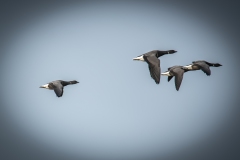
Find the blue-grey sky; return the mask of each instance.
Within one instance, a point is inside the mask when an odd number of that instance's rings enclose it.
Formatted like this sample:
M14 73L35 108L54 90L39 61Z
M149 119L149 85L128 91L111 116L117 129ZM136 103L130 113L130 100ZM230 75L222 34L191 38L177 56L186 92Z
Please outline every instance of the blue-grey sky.
M231 100L231 96L237 80L226 74L232 71L232 65L236 58L228 55L234 51L228 33L231 29L222 32L223 26L218 26L219 20L215 24L211 16L199 16L203 13L194 13L179 5L163 2L83 2L72 5L61 6L51 10L45 10L35 17L24 21L12 35L6 48L1 64L1 88L5 91L0 93L7 107L4 107L2 112L7 116L12 125L21 135L42 148L74 157L103 158L144 158L158 156L166 156L188 147L199 143L208 137L217 135L219 130L230 118L233 113L233 109L229 104ZM183 81L179 91L175 90L174 80L167 82L167 77L163 76L158 86L150 76L148 65L144 62L136 62L131 59L152 50L163 50L175 49L178 53L160 57L162 73L174 65L186 65L195 60L204 60L215 63L219 63L224 66L217 68L211 67L212 75L207 77L202 71L188 72L184 75ZM63 97L57 98L54 92L39 88L40 85L59 79L64 80L78 80L79 84L65 87Z

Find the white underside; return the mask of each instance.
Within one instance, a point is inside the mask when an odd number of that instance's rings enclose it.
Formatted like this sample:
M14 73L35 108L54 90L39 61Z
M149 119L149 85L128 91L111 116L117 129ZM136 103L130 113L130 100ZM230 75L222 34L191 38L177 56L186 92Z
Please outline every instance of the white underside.
M49 88L47 83L46 85L45 83L45 85L40 86L46 89L53 90Z
M143 55L139 56L135 58L133 58L133 60L137 60L145 62L145 61L143 57Z
M169 71L162 73L161 74L161 75L166 76L171 76Z
M192 64L185 66L184 67L191 70L192 68Z

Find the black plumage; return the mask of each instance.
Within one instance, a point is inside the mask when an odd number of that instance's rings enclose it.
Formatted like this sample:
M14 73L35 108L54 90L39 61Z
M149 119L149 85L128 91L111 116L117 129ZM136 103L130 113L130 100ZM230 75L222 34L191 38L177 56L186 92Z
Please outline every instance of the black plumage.
M221 64L217 63L211 63L204 60L200 60L196 61L193 61L192 64L185 66L183 67L186 68L191 71L200 70L201 70L208 76L212 75L211 74L210 66L211 67L218 67L222 66Z
M61 97L63 94L63 90L64 86L70 85L71 84L75 84L79 83L79 82L75 80L71 81L55 80L57 81L53 81L45 85L41 86L40 87L40 88L44 88L52 90L54 90L55 93L57 97Z
M181 85L184 73L188 71L188 69L184 68L182 67L184 66L173 66L171 67L168 68L168 71L165 72L160 75L164 75L168 76L168 83L174 76L175 78L175 87L177 91L178 91Z
M133 60L137 60L144 61L148 63L148 67L150 72L150 76L153 78L157 85L158 84L160 83L160 73L161 75L160 60L158 59L161 55L162 56L166 54L172 54L178 52L174 50L161 51L159 50L154 50L149 52L148 52L133 59Z

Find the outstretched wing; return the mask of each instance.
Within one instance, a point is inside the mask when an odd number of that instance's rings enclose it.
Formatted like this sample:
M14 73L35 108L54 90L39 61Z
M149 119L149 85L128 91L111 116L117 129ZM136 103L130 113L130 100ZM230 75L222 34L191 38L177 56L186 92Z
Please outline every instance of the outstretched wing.
M168 82L174 77L172 76L168 76Z
M160 61L157 57L153 56L143 56L144 59L148 64L149 69L151 77L155 80L156 84L159 84L160 82L160 75L161 71L160 66Z
M63 87L59 88L60 87L56 87L55 86L54 91L57 96L57 97L61 97L63 94Z
M207 75L210 76L211 75L211 71L208 64L204 62L196 62L195 65L199 66L202 71Z
M53 88L55 93L57 97L61 97L63 94L63 85L59 82L54 82L53 84Z
M179 68L175 68L170 71L174 74L175 78L175 86L177 91L178 91L181 85L183 77L184 71L183 69Z

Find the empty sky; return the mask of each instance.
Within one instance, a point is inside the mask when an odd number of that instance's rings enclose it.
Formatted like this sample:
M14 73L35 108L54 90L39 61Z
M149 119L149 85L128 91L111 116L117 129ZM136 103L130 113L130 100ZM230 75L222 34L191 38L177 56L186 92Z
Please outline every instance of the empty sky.
M208 16L196 9L184 7L179 4L160 2L82 2L72 5L68 5L39 11L38 15L23 21L11 36L1 63L1 88L5 91L0 93L7 107L2 108L10 123L24 138L28 137L29 141L43 148L75 157L102 158L144 158L154 156L164 156L198 143L207 137L216 135L218 130L226 123L233 113L233 108L228 105L231 100L231 94L237 80L225 75L232 70L231 66L235 58L226 53L234 52L229 39L231 29L226 28L224 33L220 21L213 16ZM215 63L219 63L224 66L217 68L211 67L212 74L209 78L202 71L188 72L184 75L183 81L179 91L175 90L174 80L167 82L167 77L162 76L159 86L151 79L147 64L143 62L132 61L132 58L152 50L163 50L175 49L178 53L160 57L162 73L174 65L187 65L196 60L204 60ZM40 85L59 79L64 80L78 80L79 84L65 87L63 97L57 98L54 92L39 88Z

